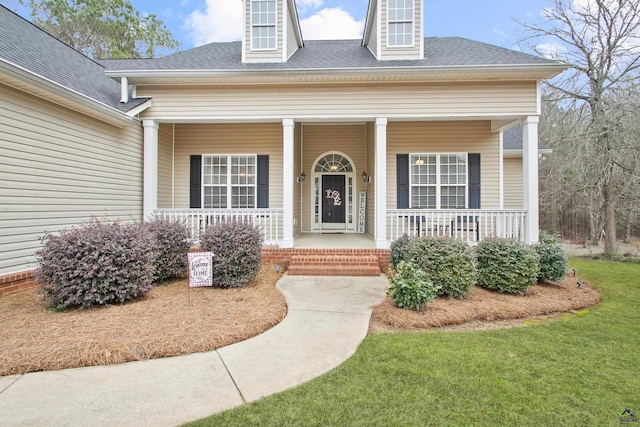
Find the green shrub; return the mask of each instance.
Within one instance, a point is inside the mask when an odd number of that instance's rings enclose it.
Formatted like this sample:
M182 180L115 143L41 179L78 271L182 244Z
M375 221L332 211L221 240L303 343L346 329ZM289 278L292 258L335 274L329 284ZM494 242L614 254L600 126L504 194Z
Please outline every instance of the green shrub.
M527 289L536 283L539 270L539 257L533 247L524 244L513 240L503 239L488 239L480 242L476 249L478 265L478 285L503 293L523 294Z
M155 265L154 282L158 283L164 280L172 278L183 277L187 275L187 256L190 246L188 239L188 231L185 225L179 222L161 219L157 219L144 225L154 238L155 242L154 247L154 259Z
M412 262L400 261L396 267L395 273L390 275L389 280L390 284L387 293L392 299L396 307L417 311L423 311L427 303L436 297L439 287L430 282L425 272L419 268Z
M438 295L460 298L472 291L477 281L477 272L475 255L468 245L462 241L450 238L432 237L411 238L404 250L405 259L414 263L427 274L428 280L440 287Z
M247 284L256 277L260 269L262 252L262 236L259 228L247 223L234 221L212 225L207 228L201 238L201 246L202 250L213 253L213 285L225 288L239 287Z
M106 224L94 219L83 227L62 232L58 235L46 234L41 240L44 246L37 253L38 269L36 277L50 306L59 310L74 307L88 308L95 305L118 304L133 300L152 288L154 273L154 239L143 227L136 223L126 224Z
M537 280L540 282L560 282L564 279L568 266L568 259L563 249L556 241L554 236L543 231L540 234L539 243L533 247L540 258L540 268Z
M394 265L398 265L401 260L406 260L405 256L405 252L407 247L411 240L411 239L406 233L400 237L392 242L390 246L390 263Z

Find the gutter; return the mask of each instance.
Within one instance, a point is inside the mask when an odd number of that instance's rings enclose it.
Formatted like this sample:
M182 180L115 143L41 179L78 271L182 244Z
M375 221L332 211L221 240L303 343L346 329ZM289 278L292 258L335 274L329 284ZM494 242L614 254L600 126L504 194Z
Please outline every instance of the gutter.
M129 116L125 113L79 92L58 83L2 58L0 58L0 70L4 71L20 79L25 81L76 104L93 109L102 114L114 119L114 122L119 122L123 125L128 124L139 124L138 120ZM102 119L100 120L108 122L107 120Z
M179 78L228 77L265 76L263 77L278 75L286 76L329 75L343 74L356 75L407 75L418 74L422 75L466 73L470 74L482 72L544 72L556 75L568 69L569 65L554 63L550 64L527 65L519 64L510 65L434 66L359 67L341 68L288 68L276 69L183 69L161 70L105 70L106 76L112 78L126 77L131 78Z

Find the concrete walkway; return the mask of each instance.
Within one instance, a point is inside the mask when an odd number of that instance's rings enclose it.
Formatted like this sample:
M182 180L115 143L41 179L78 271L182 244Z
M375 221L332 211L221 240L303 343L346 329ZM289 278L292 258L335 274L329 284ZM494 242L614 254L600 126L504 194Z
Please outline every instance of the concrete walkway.
M285 276L277 285L285 296L288 304L288 314L282 322L262 335L211 352L101 367L92 367L0 377L0 426L173 426L207 416L284 390L314 378L336 367L353 354L367 332L372 307L383 299L387 283L384 276L370 278Z

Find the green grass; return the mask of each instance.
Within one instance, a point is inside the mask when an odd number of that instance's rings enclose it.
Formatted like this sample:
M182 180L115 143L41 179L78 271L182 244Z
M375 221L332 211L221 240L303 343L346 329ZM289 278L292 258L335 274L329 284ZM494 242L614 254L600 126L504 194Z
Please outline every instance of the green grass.
M290 390L196 422L193 426L346 426L618 426L620 414L626 408L632 408L636 416L640 413L640 266L635 264L580 260L572 260L571 268L576 268L581 276L599 289L604 297L599 307L574 316L525 328L478 332L430 332L374 335L367 337L353 357L336 369L308 383Z

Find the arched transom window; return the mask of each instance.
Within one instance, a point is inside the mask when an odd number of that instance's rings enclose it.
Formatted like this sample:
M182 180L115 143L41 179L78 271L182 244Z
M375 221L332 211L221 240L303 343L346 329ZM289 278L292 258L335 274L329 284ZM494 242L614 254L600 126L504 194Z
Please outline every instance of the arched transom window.
M317 163L315 169L315 173L353 173L353 168L349 160L343 156L339 154L328 154L320 159Z

